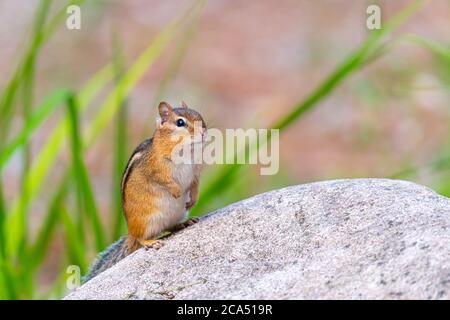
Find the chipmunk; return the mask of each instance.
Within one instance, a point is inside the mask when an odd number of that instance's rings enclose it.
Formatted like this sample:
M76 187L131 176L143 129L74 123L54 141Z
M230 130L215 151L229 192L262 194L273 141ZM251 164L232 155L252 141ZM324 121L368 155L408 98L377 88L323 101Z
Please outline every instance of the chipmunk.
M186 163L179 163L173 160L173 153L176 147L183 143L188 146L188 150L192 150L196 144L204 144L207 130L206 125L201 115L196 111L189 108L183 101L180 108L174 108L166 102L161 102L158 107L159 115L156 120L156 129L152 138L144 141L135 149L130 158L124 172L121 185L123 211L127 222L128 234L121 238L100 254L92 266L84 281L88 280L107 269L128 255L142 247L159 249L163 243L156 238L164 231L181 229L196 222L192 219L182 223L189 209L195 204L198 199L199 178L202 164Z

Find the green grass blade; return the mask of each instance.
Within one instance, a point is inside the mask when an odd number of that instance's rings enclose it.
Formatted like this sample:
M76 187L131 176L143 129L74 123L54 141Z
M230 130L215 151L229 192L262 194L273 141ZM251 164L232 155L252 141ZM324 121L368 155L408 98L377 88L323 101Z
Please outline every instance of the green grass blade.
M0 176L0 259L6 257L5 242L5 237L6 231L4 225L5 227L6 215L6 208L5 199L3 191L3 184Z
M84 0L69 1L50 22L47 28L44 27L46 16L49 11L50 3L52 1L43 0L37 8L35 22L33 27L34 35L30 44L26 51L20 60L10 80L7 84L0 100L0 141L6 141L14 109L14 102L23 78L30 78L32 69L34 69L34 64L41 48L56 30L62 20L66 18L66 7L71 4L76 4L80 5ZM29 88L25 90L31 90L31 83L29 83ZM29 96L31 96L31 92L28 92Z
M47 25L44 32L43 31L42 40L43 42L47 41L61 25L61 24L67 17L67 7L71 5L75 5L80 6L86 1L84 0L69 0L61 7Z
M47 14L49 11L51 1L46 0L42 0L36 12L35 22L33 26L34 33L30 44L15 70L15 71L7 85L0 101L0 140L6 140L7 134L8 134L14 109L14 102L19 88L24 76L31 76L30 72L34 67L34 63L36 60L40 50L45 43L56 30L56 28L66 16L66 6L62 8L49 24L48 28L44 27ZM80 3L83 1L69 1L67 5L74 3Z
M0 141L6 141L8 129L10 125L12 114L12 109L16 93L18 89L20 83L20 79L19 75L15 75L10 81L4 90L0 102Z
M85 145L86 147L92 144L100 132L104 129L116 112L120 103L147 70L149 66L153 63L176 33L178 27L183 23L191 16L183 15L168 25L152 42L125 74L122 80L116 89L110 94L102 105L89 130ZM14 202L8 222L12 221L11 224L20 217L20 213L32 199L36 196L43 181L49 170L54 162L63 142L68 130L68 123L64 123L58 126L38 156L26 180L26 193L22 195ZM16 236L9 234L11 239L7 243L8 252L17 252ZM199 1L193 8L198 8L199 4L204 4L204 1ZM80 104L83 108L83 99L79 98ZM112 68L107 68L111 74L112 77ZM187 12L191 13L192 8ZM90 88L92 84L86 87Z
M22 96L23 100L22 115L25 129L30 125L33 100L33 91L34 85L35 67L40 47L39 47L45 22L49 12L51 1L49 0L41 0L38 7L33 27L32 42L32 47L29 58L23 66L22 75ZM24 183L29 170L31 160L30 143L28 140L23 143L21 182L22 193L28 192L27 191ZM26 211L22 213L25 216L23 228L25 236L27 234L26 230L28 229L28 212ZM23 247L26 247L26 237L24 237ZM4 129L8 130L9 125L6 125ZM30 285L27 289L31 289Z
M13 208L12 214L6 218L7 237L5 240L9 257L24 251L27 234L27 211L33 185L29 179L30 175L28 174L25 179L19 200ZM16 148L22 145L26 142L35 128L64 98L67 98L67 92L60 91L50 97L36 113L36 115L29 122L27 126L18 137L18 140L14 140L10 147L5 150L7 156L11 156ZM2 156L1 159L7 159Z
M50 9L51 0L40 0L33 27L32 44L32 48L30 56L23 67L22 75L23 103L22 115L24 120L24 126L27 127L31 118L31 114L33 101L33 92L34 84L35 66L37 59L39 46L38 45L43 34L44 25ZM23 147L23 157L22 180L23 181L27 174L31 159L28 141Z
M65 232L64 232L66 240L66 250L70 265L71 264L78 265L80 268L82 273L86 272L88 265L86 258L85 249L80 243L76 226L72 220L71 216L64 205L61 205L58 209L60 216L61 221Z
M82 159L83 155L79 153L82 149L79 129L79 116L77 110L77 105L74 97L71 96L67 102L68 117L69 121L69 128L70 152L72 161L71 164L71 168L68 172L70 179L74 181L75 189L75 198L76 202L75 209L76 216L74 218L78 236L78 241L80 242L80 246L86 247L87 240L84 236L85 232L85 221L88 216L88 212L86 210L86 202L83 190L83 182L80 176L84 166Z
M2 289L0 292L0 299L7 299L14 300L19 297L19 292L15 282L14 270L8 261L0 257L0 288Z
M309 110L321 100L330 94L333 89L345 78L354 71L358 70L370 55L376 51L384 37L386 36L407 20L413 13L417 11L422 3L422 1L415 1L402 10L388 22L382 29L373 31L365 41L336 68L334 72L329 75L306 99L295 106L291 112L273 125L273 128L283 129L291 124L299 118L304 113Z
M22 193L19 197L15 199L11 208L11 212L8 216L6 222L6 227L9 230L15 230L16 226L18 225L22 210L38 193L44 182L45 177L53 166L68 134L69 119L65 117L52 132L49 138L35 160L26 178L25 183L26 192ZM100 70L83 88L79 95L80 109L84 110L96 93L106 85L112 77L112 67L109 65ZM8 232L5 241L8 255L14 255L18 250L18 239L20 234L13 232Z
M71 96L67 103L70 122L70 126L71 146L73 162L73 175L76 181L79 194L82 198L81 201L83 204L84 213L89 217L92 224L95 241L97 250L102 250L106 247L106 242L103 228L97 207L93 190L89 177L87 169L82 158L83 153L83 148L81 138L81 132L79 128L78 106L77 108L75 97ZM84 234L79 234L81 240L84 238Z
M418 45L432 52L443 59L449 63L450 63L450 48L440 43L417 35L407 35L403 37L402 36L402 40Z
M47 214L41 226L36 239L30 251L30 255L32 260L32 266L35 268L41 263L45 256L52 240L55 231L59 220L59 209L65 199L68 187L69 176L65 176L61 182L51 201L48 209Z
M19 271L18 279L14 282L21 285L21 289L20 291L25 298L34 297L35 293L34 288L36 284L36 271L38 266L44 259L54 235L59 219L59 206L61 205L67 190L67 177L65 177L52 200L46 217L43 222L34 245L28 245L27 249L26 258L21 263Z
M423 164L414 166L409 166L388 176L388 178L395 179L405 178L410 177L416 175L420 170L425 168L434 172L442 170L446 170L450 168L450 151L447 147L437 156L433 159Z
M443 150L433 159L419 166L409 166L398 171L388 176L390 178L405 178L415 176L422 169L426 168L432 171L447 170L450 166L450 151L448 147ZM430 40L416 35L405 35L400 38L398 42L406 42L418 45L431 52L442 59L450 67L450 48L446 46L435 41Z
M116 142L116 154L113 178L114 185L113 192L115 204L115 208L114 231L113 235L115 239L121 235L125 229L120 192L120 185L123 171L127 160L126 139L123 138L127 136L124 125L126 121L125 109L120 104L125 102L122 97L127 95L120 94L126 87L126 82L131 81L135 82L132 77L140 76L145 64L150 65L155 58L152 55L160 54L163 49L158 43L166 44L168 40L164 38L173 38L177 24L180 25L182 20L186 20L187 13L179 19L174 21L169 27L167 32L161 35L161 40L155 41L156 45L152 48L149 47L139 59L139 64L135 64L135 68L130 69L130 75L128 79L124 78L122 70L118 72L121 75L116 83L116 89L115 91L119 93L116 97L117 100L115 106L118 106L119 112L116 131L117 135ZM183 34L183 38L177 46L174 58L170 64L169 70L159 87L157 96L162 94L172 79L178 68L187 49L196 27L203 8L206 3L205 1L200 1L194 5L191 21ZM99 121L93 123L96 125L102 127L100 117L110 118L105 112L103 115L99 115ZM116 60L116 64L120 69L121 62ZM108 100L104 106L108 105ZM102 123L107 123L107 120Z
M20 88L22 88L24 129L20 135L18 140L13 141L13 150L17 147L23 147L24 151L24 156L22 176L23 180L23 189L20 196L24 199L29 199L27 184L25 182L28 176L29 161L28 142L28 131L34 124L30 124L33 114L31 113L33 101L34 75L35 66L39 52L45 42L51 35L50 30L44 31L45 22L49 12L51 0L41 0L35 15L36 16L33 27L33 32L30 43L18 64L0 99L0 140L2 141L0 148L3 148L10 130L12 119L16 112L14 108L16 99ZM6 257L6 247L9 240L9 235L16 235L17 242L15 246L18 250L9 252L8 261L14 261L13 265L5 265L0 261L3 276L10 269L10 274L5 278L0 280L1 283L5 284L6 291L10 292L9 297L17 297L19 296L11 291L12 285L19 289L15 292L20 292L20 296L27 296L33 288L29 282L30 278L26 272L22 272L27 268L20 261L27 257L20 253L27 248L27 244L25 238L27 234L26 201L18 201L14 207L16 213L12 219L6 218L5 206L0 207L1 223L0 231L1 235L0 254ZM58 19L53 19L52 32L56 30L56 26L66 15L64 7L60 12ZM18 269L14 262L19 262ZM3 197L0 200L4 205ZM8 228L10 225L17 228ZM14 260L10 259L15 255ZM6 223L8 227L4 226ZM21 142L15 145L19 141Z
M68 97L68 91L64 90L58 90L51 95L45 99L41 106L38 107L36 112L31 115L25 126L15 137L7 146L0 151L0 168L1 170L18 149L22 147L27 144L35 130L51 115L52 115L55 109L60 106L63 105Z
M194 12L204 5L205 1L197 1L194 6L173 21L161 31L127 71L112 93L106 99L102 105L99 112L94 119L87 133L85 142L87 146L91 145L102 131L111 121L118 109L124 99L148 70L148 69L162 53L169 43L174 37L185 22L191 18L193 9Z
M70 133L69 129L70 123L68 117L65 117L54 130L46 143L40 152L29 173L26 178L24 186L25 192L15 199L11 208L11 212L7 219L6 224L10 231L20 222L22 216L21 212L26 208L37 195L42 185L47 174L52 167L61 148L64 141ZM160 50L151 50L145 51L143 56L130 68L123 78L124 82L119 83L118 88L114 94L115 103L111 104L105 103L100 110L104 110L110 106L123 100L129 91L137 82L142 76L147 63L149 67L166 46L168 41L176 32L175 28L169 33L165 33L165 37L161 38L152 47ZM67 241L70 248L69 253L73 260L77 260L84 270L86 266L83 248L77 241L78 237L75 225L65 209L60 210L64 226L68 234ZM85 87L78 97L80 104L80 109L84 109L95 94L101 88L112 78L112 67L105 68L104 76L100 77L101 81L92 81ZM17 253L18 245L15 240L20 238L20 234L13 232L8 232L6 241L8 257L12 257ZM85 179L83 184L87 185L89 181ZM102 126L96 126L101 129L98 133L102 130ZM120 90L123 94L117 94ZM91 143L95 139L90 139Z
M0 180L0 299L10 299L14 298L14 290L12 286L11 277L7 271L8 271L4 265L6 263L5 238L4 236L5 234L4 224L6 216L5 201L4 202L3 188Z
M412 14L418 10L423 1L416 1L403 9L389 21L385 25L383 29L372 31L368 38L352 53L305 99L293 107L290 112L274 124L272 128L279 129L280 132L295 122L306 112L310 110L326 97L345 79L353 73L356 72L379 47L384 37L390 33L409 18ZM192 211L192 215L197 215L207 206L209 199L216 195L221 193L226 188L230 187L235 180L237 174L244 165L236 164L224 166L206 187L202 191L202 195L197 204ZM255 151L259 150L256 147ZM244 152L242 150L237 152Z
M119 106L118 114L116 118L115 133L114 153L112 179L113 183L112 190L113 213L114 217L112 220L112 240L119 238L126 230L125 226L125 222L122 210L121 186L122 174L127 162L127 144L128 138L127 121L128 117L127 102L125 99ZM115 73L115 85L116 89L122 79L125 71L125 65L121 43L116 34L113 38L113 62Z

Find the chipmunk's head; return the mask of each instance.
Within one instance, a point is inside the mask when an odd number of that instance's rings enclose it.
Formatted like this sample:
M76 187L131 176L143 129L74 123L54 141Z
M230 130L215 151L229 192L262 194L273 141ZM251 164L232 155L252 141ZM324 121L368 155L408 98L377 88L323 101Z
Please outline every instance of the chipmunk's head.
M180 107L174 108L166 102L161 102L158 107L159 111L159 115L157 118L157 128L162 131L166 135L170 135L171 140L180 143L188 143L192 144L203 143L205 142L207 129L206 124L201 115L196 111L188 107L183 101Z

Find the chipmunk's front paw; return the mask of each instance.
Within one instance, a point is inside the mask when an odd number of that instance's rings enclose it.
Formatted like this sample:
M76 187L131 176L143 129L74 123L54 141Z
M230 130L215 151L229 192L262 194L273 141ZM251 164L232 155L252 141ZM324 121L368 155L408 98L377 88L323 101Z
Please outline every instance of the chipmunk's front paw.
M144 240L140 242L143 247L147 250L152 249L159 250L164 244L165 243L161 240L157 240L153 239L151 240Z
M197 223L198 221L199 223L199 218L194 218L196 217L192 218L191 218L184 222L183 224L186 228L187 227L191 226Z
M172 232L175 232L180 231L188 227L193 225L199 221L199 219L197 218L192 218L178 224L171 229Z
M169 189L170 194L176 199L180 198L182 194L182 189L178 186L174 186Z
M196 201L192 201L192 200L188 202L187 202L185 207L187 211L188 210L191 209L196 203Z

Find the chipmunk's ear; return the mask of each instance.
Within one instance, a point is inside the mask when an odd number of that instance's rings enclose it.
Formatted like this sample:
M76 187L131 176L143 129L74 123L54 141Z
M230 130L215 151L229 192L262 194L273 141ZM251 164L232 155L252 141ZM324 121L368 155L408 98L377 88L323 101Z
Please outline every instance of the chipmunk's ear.
M181 101L181 107L184 108L188 108L187 104L183 101Z
M161 125L165 122L169 120L170 116L173 111L173 109L171 105L164 101L160 103L158 107L159 113L159 119L157 119L157 122Z

